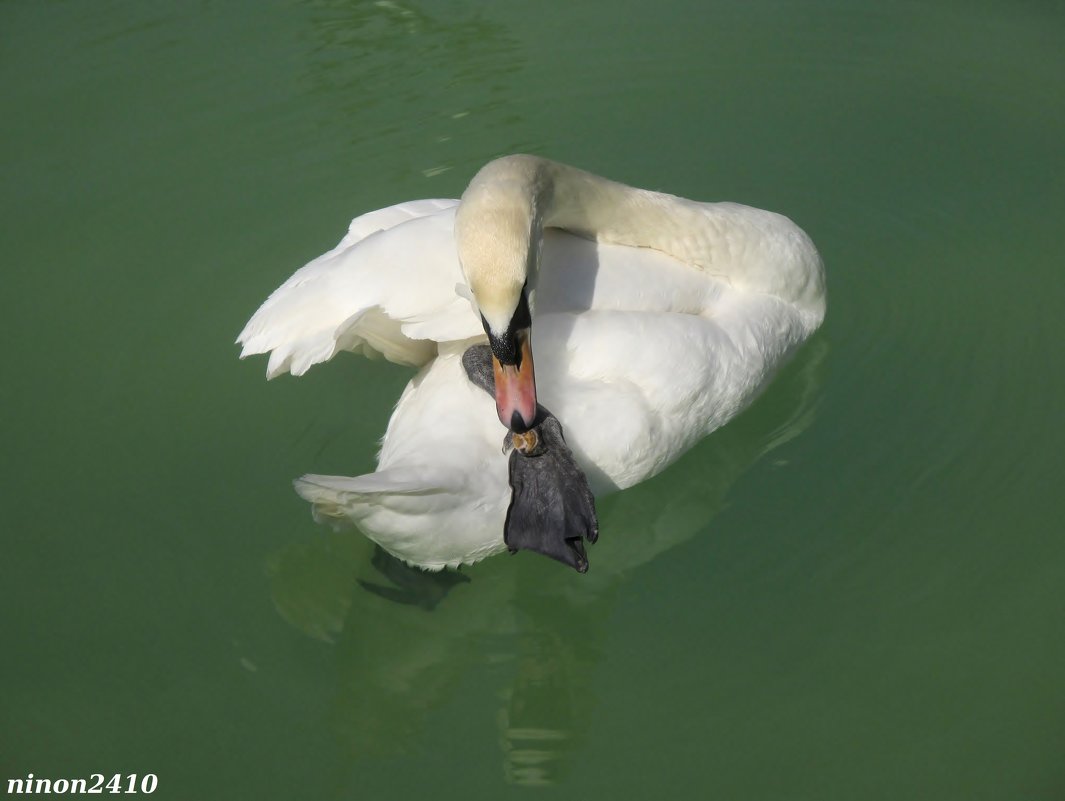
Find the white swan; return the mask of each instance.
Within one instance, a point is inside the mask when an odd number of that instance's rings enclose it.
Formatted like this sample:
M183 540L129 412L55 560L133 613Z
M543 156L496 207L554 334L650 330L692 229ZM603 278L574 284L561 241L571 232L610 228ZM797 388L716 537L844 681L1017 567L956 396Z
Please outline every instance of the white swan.
M422 368L406 387L386 430L376 472L354 478L306 475L295 484L320 521L354 524L386 550L411 564L433 569L474 562L504 549L503 524L510 497L501 421L518 430L528 424L538 399L562 421L568 442L597 495L630 486L661 471L694 443L746 407L789 355L820 325L826 308L821 258L807 235L783 215L731 203L702 203L622 185L542 158L518 155L492 161L475 176L461 200L424 200L401 204L357 217L339 246L303 267L269 297L241 332L242 357L270 351L268 375L298 374L346 349ZM459 361L465 349L487 335L495 356L497 403L469 381Z

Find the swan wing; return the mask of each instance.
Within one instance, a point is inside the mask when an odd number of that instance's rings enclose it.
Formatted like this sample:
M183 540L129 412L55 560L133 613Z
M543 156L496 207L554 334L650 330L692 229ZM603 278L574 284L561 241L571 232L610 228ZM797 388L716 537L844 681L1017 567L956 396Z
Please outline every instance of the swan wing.
M247 324L236 341L243 346L241 357L270 352L267 374L270 379L287 371L297 376L343 349L373 357L380 356L401 364L420 366L436 355L436 343L480 335L482 329L467 299L456 293L456 286L464 282L453 242L454 200L422 200L400 204L357 217L338 246L301 268L268 298Z

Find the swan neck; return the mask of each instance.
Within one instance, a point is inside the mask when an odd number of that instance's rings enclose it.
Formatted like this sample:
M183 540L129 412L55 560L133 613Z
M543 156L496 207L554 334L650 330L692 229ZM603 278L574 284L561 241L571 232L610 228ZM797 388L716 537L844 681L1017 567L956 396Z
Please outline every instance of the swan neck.
M549 179L541 201L542 222L544 227L560 228L587 238L638 247L654 247L653 225L647 224L664 216L651 200L655 193L635 188L562 164L552 163L545 166Z
M606 243L657 250L694 267L707 270L719 255L720 246L733 224L725 204L700 203L664 193L632 187L565 165L549 162L544 165L546 176L537 206L541 216L541 226L562 229L586 238Z
M538 267L543 228L558 228L598 242L657 250L736 287L773 295L804 310L819 321L824 312L823 268L815 247L803 231L782 215L733 203L702 203L654 191L635 188L559 163L529 155L512 155L488 163L471 181L455 218L462 266L484 312L486 307L502 321L514 310L520 290Z

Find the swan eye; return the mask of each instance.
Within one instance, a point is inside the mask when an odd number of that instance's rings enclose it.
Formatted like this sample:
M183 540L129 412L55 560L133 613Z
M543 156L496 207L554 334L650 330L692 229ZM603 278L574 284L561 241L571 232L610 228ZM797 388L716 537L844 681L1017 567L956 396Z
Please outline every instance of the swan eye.
M523 285L519 295L519 299L511 320L510 329L522 329L531 327L531 313L528 299L527 282Z
M523 340L531 326L531 316L526 289L523 285L516 308L512 315L505 331L501 334L495 334L482 312L481 317L482 325L487 335L494 355L501 364L520 367L522 359L522 348Z

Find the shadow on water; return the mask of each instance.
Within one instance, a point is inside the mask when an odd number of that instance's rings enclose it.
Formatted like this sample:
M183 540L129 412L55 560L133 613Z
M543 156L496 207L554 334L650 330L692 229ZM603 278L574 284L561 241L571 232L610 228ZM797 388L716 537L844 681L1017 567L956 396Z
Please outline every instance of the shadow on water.
M603 501L600 542L592 549L592 570L583 577L529 553L496 557L447 577L427 575L398 565L358 534L326 532L299 540L274 554L267 563L273 600L282 618L309 637L332 644L339 670L331 722L337 740L351 759L395 754L416 748L433 710L445 707L472 673L485 678L480 685L499 702L496 718L503 773L512 784L551 784L565 776L587 732L595 705L594 681L601 661L601 645L616 590L637 568L709 529L732 484L757 461L810 426L816 412L828 342L819 336L809 343L750 410L706 440L662 475Z

